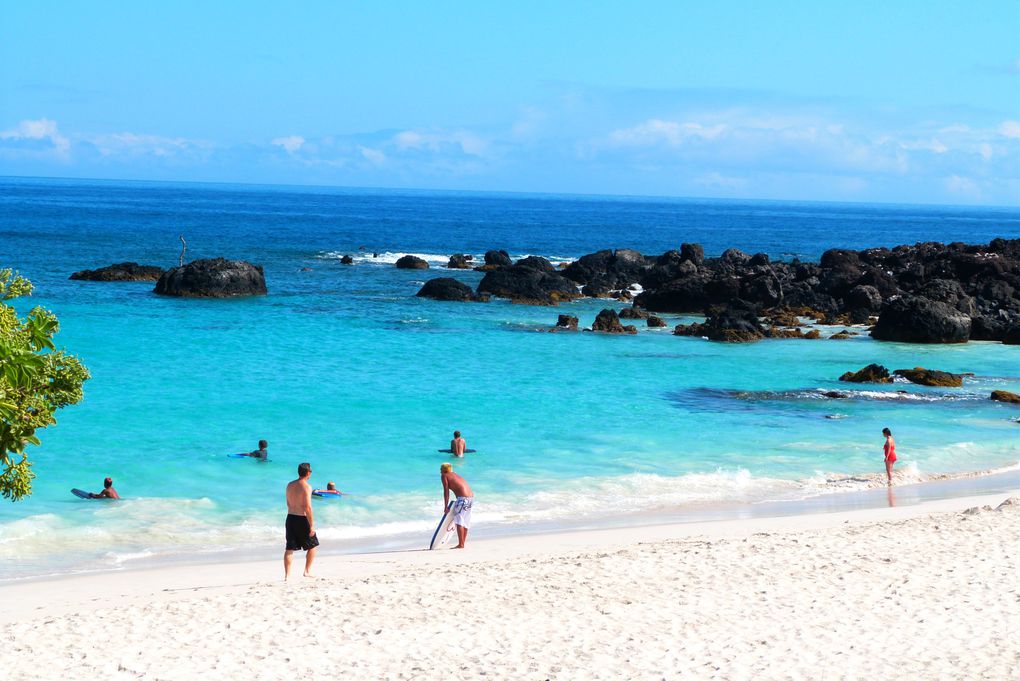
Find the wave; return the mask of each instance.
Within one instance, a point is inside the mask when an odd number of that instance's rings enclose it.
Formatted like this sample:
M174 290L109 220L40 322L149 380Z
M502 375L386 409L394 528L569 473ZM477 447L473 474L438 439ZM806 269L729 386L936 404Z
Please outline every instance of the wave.
M240 550L269 550L278 545L282 535L279 511L225 510L208 500L148 498L101 505L72 520L44 513L0 525L0 581L32 575L126 569L136 562ZM691 509L707 506L794 502L824 495L876 489L886 486L884 472L848 473L818 471L806 477L790 479L752 473L747 467L672 475L636 473L612 477L583 477L542 489L534 489L541 479L530 480L524 475L513 481L513 489L533 489L527 493L488 493L481 496L474 515L477 526L515 526L533 524L591 522L633 514ZM325 545L354 544L367 547L396 542L424 541L442 512L442 503L436 494L410 493L401 495L367 496L316 506L317 530ZM899 485L979 477L1020 470L1020 460L989 470L954 472L924 472L916 462L907 462L895 470ZM943 453L949 462L979 446L974 443L959 443L955 450Z
M453 253L436 253L389 251L374 252L360 251L327 251L315 255L314 259L325 260L334 260L338 261L345 256L350 256L355 264L368 264L392 266L401 258L408 255L420 258L429 263L430 267L444 269ZM577 258L558 256L540 255L557 267L572 262ZM472 263L477 266L484 264L484 254L467 254L473 257ZM515 261L536 254L523 253L521 254L510 254L511 259Z

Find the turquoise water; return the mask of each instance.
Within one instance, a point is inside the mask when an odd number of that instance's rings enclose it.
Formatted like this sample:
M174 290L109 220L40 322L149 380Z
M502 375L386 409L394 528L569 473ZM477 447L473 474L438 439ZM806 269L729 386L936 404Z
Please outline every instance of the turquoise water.
M438 266L453 252L481 253L489 247L565 260L603 247L632 246L654 255L685 241L702 242L710 256L728 247L815 258L828 247L891 245L923 239L979 242L1020 235L1020 210L950 208L334 191L312 189L16 180L0 181L0 266L12 266L38 284L30 303L48 306L61 318L60 344L82 357L93 373L83 403L62 412L35 452L35 492L28 501L0 506L0 578L124 566L139 558L278 546L282 542L283 488L301 461L311 461L316 485L332 480L352 497L316 502L317 526L326 547L430 532L442 504L438 468L455 427L478 452L455 464L478 495L475 530L731 502L787 500L870 486L882 466L882 426L893 428L907 480L938 473L1006 468L1020 460L1020 412L986 399L993 388L1020 391L1017 348L988 343L935 347L875 343L863 335L849 341L771 341L726 346L642 328L636 338L546 333L559 313L572 313L589 325L600 309L620 303L586 300L556 308L435 302L413 297L425 278L451 275L475 284L481 273L396 270L391 263L402 253L420 253ZM70 272L127 260L170 266L176 263L180 232L188 236L190 258L224 255L264 264L270 296L223 302L155 297L150 284L70 282ZM873 361L894 368L922 366L976 375L955 391L909 385L855 387L855 400L824 400L821 391L848 388L837 376ZM98 491L106 474L113 477L124 502L85 502L69 495L71 486ZM270 441L270 463L230 459L225 454L254 449L260 437ZM358 254L354 267L338 264L342 253Z

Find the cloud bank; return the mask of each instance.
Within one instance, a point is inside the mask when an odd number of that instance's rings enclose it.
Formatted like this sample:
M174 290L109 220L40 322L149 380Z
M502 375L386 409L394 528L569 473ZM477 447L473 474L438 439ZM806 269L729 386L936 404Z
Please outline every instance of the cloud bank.
M0 172L164 179L184 179L459 189L945 203L1020 205L1020 119L966 111L908 111L836 101L798 102L752 93L725 93L706 98L695 93L607 93L568 87L541 102L524 104L497 125L406 128L319 135L297 129L238 145L140 132L64 131L49 118L16 121L0 132Z

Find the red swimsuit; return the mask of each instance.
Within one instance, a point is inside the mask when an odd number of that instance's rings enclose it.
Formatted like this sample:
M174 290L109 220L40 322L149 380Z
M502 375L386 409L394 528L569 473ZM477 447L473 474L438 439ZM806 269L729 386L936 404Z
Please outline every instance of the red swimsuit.
M895 462L897 459L895 451L895 443L891 440L887 438L885 445L884 444L885 460L888 462Z

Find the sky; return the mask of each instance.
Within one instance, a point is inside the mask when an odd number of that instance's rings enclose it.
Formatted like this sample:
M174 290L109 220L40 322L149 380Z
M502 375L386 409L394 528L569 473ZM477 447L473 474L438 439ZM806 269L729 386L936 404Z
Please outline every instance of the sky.
M1020 3L1016 0L855 2L700 0L605 2L266 2L64 2L0 0L0 175L605 194L1020 206Z

